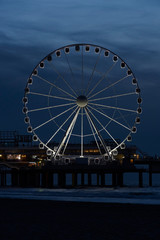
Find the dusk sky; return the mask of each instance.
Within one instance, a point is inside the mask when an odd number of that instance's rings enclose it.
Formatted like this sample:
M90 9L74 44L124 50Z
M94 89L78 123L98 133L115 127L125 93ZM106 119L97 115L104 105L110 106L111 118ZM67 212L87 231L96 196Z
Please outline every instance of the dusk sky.
M105 0L88 0L84 1L70 0L67 1L63 0L30 0L26 1L22 0L0 0L0 82L1 90L0 99L1 125L0 130L16 130L23 134L27 133L22 110L23 105L22 100L27 79L35 66L41 59L52 51L62 46L74 43L91 43L105 47L118 54L131 68L138 80L141 89L143 101L143 113L141 117L141 124L138 128L138 133L134 135L133 142L143 151L153 155L157 154L160 155L160 74L160 4L159 0L115 0L111 1Z

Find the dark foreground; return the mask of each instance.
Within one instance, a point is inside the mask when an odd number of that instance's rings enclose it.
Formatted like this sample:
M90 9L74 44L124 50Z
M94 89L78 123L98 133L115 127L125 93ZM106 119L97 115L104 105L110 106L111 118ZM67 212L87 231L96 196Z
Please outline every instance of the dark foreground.
M94 203L57 202L52 201L30 200L18 200L0 199L0 240L16 239L35 240L79 240L107 240L119 240L123 239L134 240L149 240L160 240L160 206L142 205L116 204Z

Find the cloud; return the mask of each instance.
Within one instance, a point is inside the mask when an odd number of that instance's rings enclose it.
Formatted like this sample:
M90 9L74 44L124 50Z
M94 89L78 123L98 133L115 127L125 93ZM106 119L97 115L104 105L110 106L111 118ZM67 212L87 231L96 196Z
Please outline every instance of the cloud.
M143 129L136 139L142 147L149 146L146 140L143 144L143 139L148 139L149 137L153 139L153 149L155 150L154 145L158 147L159 136L160 132L158 123L159 117L159 97L160 83L159 85L160 69L159 65L160 59L160 52L159 41L160 37L159 26L160 19L159 10L160 2L157 0L150 1L126 0L121 1L117 0L112 1L98 0L77 1L73 0L66 1L38 0L32 1L30 0L26 1L14 0L16 1L1 0L0 6L1 10L0 20L1 24L0 37L1 66L0 83L2 91L0 95L1 109L3 113L1 119L1 128L5 129L9 128L14 130L20 128L23 132L23 117L21 111L23 91L27 79L34 67L42 58L55 49L68 44L81 42L92 43L108 48L123 58L131 68L137 77L139 81L144 101L143 105L144 111L142 126ZM156 118L155 122L152 121Z

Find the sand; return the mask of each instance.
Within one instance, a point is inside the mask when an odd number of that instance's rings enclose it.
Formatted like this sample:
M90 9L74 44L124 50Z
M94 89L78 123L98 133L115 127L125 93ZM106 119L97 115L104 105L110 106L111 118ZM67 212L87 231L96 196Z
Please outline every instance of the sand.
M91 203L61 202L37 200L24 200L0 199L0 240L16 239L35 240L63 240L104 240L119 240L124 239L133 240L149 240L160 240L160 206L152 205L141 205L119 204Z

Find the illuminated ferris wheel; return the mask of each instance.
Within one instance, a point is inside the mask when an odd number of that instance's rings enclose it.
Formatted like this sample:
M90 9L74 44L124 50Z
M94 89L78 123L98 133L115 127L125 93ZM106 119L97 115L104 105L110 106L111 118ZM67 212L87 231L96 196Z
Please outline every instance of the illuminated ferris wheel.
M28 126L27 131L33 134L33 141L39 141L39 148L46 148L47 155L51 158L60 158L65 156L69 143L76 143L79 148L80 158L85 156L84 144L94 141L99 155L110 158L118 153L118 148L125 149L125 141L132 141L132 134L136 133L137 127L140 122L139 116L142 112L141 106L142 100L137 80L131 69L118 55L107 49L93 44L75 44L62 47L50 53L40 61L29 76L25 90L23 113L25 114L25 122ZM106 138L113 142L112 147L108 146ZM60 143L55 149L53 141Z

